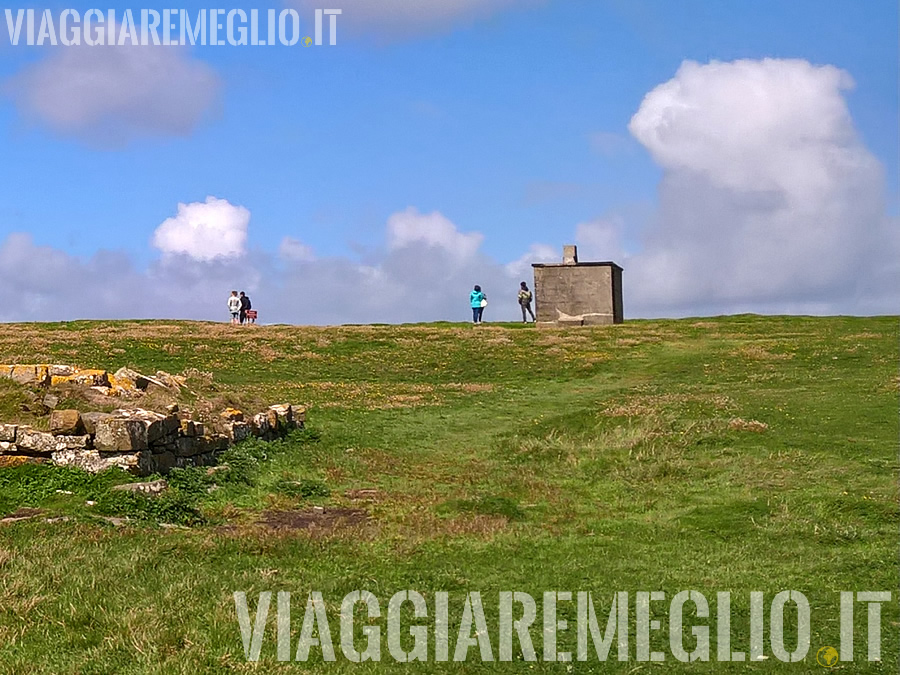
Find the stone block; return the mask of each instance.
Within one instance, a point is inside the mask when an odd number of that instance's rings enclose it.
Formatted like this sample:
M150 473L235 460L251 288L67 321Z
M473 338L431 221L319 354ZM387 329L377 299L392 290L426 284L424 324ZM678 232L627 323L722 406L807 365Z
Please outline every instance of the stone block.
M95 447L102 452L134 452L148 449L147 432L147 423L140 419L136 419L120 417L113 417L98 421L95 436Z
M147 432L148 438L148 443L153 444L176 434L181 429L181 422L175 415L169 415L150 422Z
M93 447L93 438L89 435L78 435L74 436L56 436L56 450L70 449L81 450L91 448Z
M45 455L49 456L56 448L56 438L49 433L35 430L29 427L19 427L17 431L16 440L16 444L21 454L32 455Z
M75 410L52 410L49 421L49 430L52 435L77 435L84 434L85 430L79 411Z
M122 367L114 373L112 382L118 387L125 389L132 389L145 390L150 380L145 376L133 370L126 367Z
M268 407L270 411L274 411L276 415L277 421L276 425L279 430L284 431L294 428L293 407L289 404L279 404Z
M231 443L238 443L250 437L250 425L242 421L236 421L234 422L228 422L224 424L225 434Z
M28 385L45 386L50 383L49 370L48 366L32 365L14 365L11 369L10 377L19 384Z
M197 424L192 420L186 419L182 419L180 422L181 434L186 437L196 437L198 434Z
M220 452L226 450L230 445L229 438L223 434L216 434L212 435L208 435L204 437L205 443L204 451Z
M77 384L92 387L97 386L110 387L109 375L106 370L92 369L86 369L84 370L79 370L72 376L72 381Z
M13 424L0 424L0 442L7 442L14 443L16 439L16 435L17 425Z
M190 457L198 454L201 450L201 443L198 443L198 438L187 436L181 436L176 442L175 455L182 457Z
M96 449L63 449L53 453L51 457L53 462L58 465L76 467L90 472L97 473L113 467L117 467L132 473L140 473L139 464L139 454L133 453L100 454Z
M98 412L86 412L81 415L83 425L86 433L93 435L96 433L96 426L99 421L113 418L114 416L108 413Z

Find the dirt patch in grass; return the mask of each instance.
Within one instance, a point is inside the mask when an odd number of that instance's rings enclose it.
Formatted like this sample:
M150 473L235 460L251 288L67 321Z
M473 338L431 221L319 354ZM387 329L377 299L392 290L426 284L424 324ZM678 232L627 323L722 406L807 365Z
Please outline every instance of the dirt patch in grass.
M15 511L3 517L0 517L0 524L9 523L32 519L41 516L45 513L42 509L32 508L20 508Z
M384 496L382 492L376 488L364 488L362 489L353 489L347 490L344 494L345 498L355 501L377 501L383 498Z
M739 431L745 431L757 433L761 433L767 430L768 426L766 423L755 420L747 420L740 418L734 418L729 421L729 429Z
M365 510L348 508L314 508L312 509L276 511L264 511L261 515L256 524L272 530L289 530L318 531L326 533L342 528L358 525L368 521L369 515Z
M709 404L716 410L727 410L735 407L734 401L729 397L721 394L710 395L681 393L668 393L657 395L641 395L629 397L619 403L614 403L601 410L601 414L614 417L637 417L658 415L665 408L692 403Z

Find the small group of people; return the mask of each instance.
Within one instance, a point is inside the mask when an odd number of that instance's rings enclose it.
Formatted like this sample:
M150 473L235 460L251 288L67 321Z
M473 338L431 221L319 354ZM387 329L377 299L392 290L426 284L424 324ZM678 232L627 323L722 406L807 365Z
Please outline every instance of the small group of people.
M228 307L231 317L231 324L236 325L242 325L246 323L256 323L256 312L252 310L252 304L249 297L242 290L238 295L238 291L232 291L227 301Z
M473 324L477 325L482 323L484 308L488 305L487 297L479 285L475 284L473 291L470 294L470 304L473 315ZM537 321L531 307L533 295L526 282L522 280L518 293L518 301L522 314L522 319L523 323L527 322L527 315L530 315L532 322Z

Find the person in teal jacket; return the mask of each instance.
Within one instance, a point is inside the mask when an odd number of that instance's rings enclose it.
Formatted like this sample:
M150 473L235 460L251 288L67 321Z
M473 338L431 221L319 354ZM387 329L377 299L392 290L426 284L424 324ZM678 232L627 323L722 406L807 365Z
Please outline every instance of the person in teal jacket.
M482 321L483 310L487 300L486 296L482 291L480 285L475 285L473 290L470 295L470 303L473 314L473 324L480 324Z

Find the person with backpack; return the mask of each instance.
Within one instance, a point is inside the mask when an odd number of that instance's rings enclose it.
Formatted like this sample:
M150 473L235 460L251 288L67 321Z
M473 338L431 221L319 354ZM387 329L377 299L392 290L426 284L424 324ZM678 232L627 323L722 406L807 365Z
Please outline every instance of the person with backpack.
M527 322L526 313L530 314L533 322L536 321L535 316L531 308L532 294L524 280L520 284L520 288L518 294L518 301L522 312L523 322Z
M487 305L487 300L486 296L479 285L475 285L473 290L470 294L470 304L473 315L473 324L476 325L482 323L482 317L484 309Z

